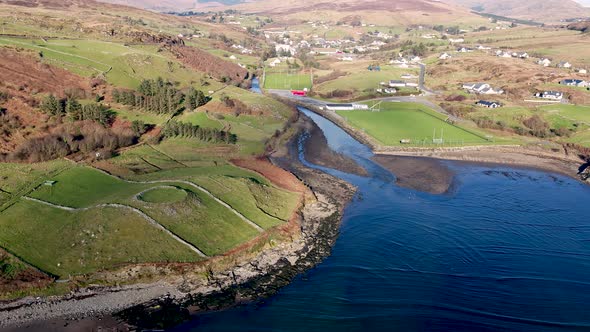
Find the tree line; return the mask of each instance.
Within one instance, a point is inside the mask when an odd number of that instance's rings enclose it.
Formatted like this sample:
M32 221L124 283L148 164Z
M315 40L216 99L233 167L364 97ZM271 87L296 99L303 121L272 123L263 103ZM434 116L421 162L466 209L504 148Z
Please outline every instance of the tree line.
M221 130L209 128L204 128L197 125L171 120L163 127L162 134L165 138L180 137L194 138L202 141L215 143L236 144L237 142L237 135Z
M109 125L114 120L115 114L107 107L101 103L96 102L84 105L80 104L76 98L72 97L64 99L60 99L50 93L42 102L40 108L45 113L53 116L66 117L74 121L80 121L89 120L98 122L105 126Z
M204 105L208 102L208 97L201 91L191 87L186 94L175 88L171 82L159 78L155 80L143 80L140 85L137 91L125 90L113 90L113 98L115 102L130 106L135 107L147 112L159 114L167 114L171 115L175 114L184 108L192 110Z

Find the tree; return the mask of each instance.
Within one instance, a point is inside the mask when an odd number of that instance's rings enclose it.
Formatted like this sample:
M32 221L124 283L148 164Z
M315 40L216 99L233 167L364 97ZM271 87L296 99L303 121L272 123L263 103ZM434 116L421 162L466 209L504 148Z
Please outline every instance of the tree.
M82 113L82 105L74 98L68 98L65 105L65 113L66 113L68 117L75 121L81 119Z
M63 115L64 111L64 106L62 101L57 99L53 94L51 94L45 98L41 105L41 110L46 113L55 116L59 116Z

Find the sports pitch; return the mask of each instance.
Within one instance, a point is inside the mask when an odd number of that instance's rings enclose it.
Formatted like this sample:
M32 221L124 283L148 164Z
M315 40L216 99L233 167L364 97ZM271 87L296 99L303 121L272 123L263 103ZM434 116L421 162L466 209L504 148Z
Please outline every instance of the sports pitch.
M488 143L486 139L457 126L448 123L443 115L437 113L423 105L412 103L383 103L380 112L362 111L338 111L337 113L354 127L367 133L386 146L417 145L471 145ZM409 140L409 143L403 144L401 140ZM442 138L442 142L434 140Z

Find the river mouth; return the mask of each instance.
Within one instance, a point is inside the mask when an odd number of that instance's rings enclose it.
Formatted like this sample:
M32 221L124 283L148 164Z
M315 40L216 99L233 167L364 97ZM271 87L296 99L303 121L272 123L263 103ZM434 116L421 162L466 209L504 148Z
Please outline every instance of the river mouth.
M274 296L261 302L220 312L202 314L174 331L343 331L498 331L565 331L590 329L590 224L585 217L590 213L590 205L581 203L590 200L590 188L568 177L534 170L466 163L444 162L453 180L443 182L441 192L449 181L451 189L441 196L399 186L391 172L375 162L370 150L350 137L330 122L309 111L301 110L322 129L331 149L353 160L367 171L368 177L312 164L301 150L302 162L308 166L320 169L354 184L358 189L357 198L346 209L339 236L330 257L314 269L301 276Z

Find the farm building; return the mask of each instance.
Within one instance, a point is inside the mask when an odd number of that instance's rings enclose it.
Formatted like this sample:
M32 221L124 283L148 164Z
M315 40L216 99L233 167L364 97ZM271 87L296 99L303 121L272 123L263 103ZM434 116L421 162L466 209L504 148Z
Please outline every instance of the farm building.
M562 85L579 87L588 87L589 84L586 81L577 79L567 79L560 81L561 86Z
M501 104L498 102L481 100L476 103L477 107L478 106L489 108L497 108L501 107Z
M554 91L543 91L545 92L540 92L535 94L535 97L544 99L557 100L562 100L564 96L562 92Z

